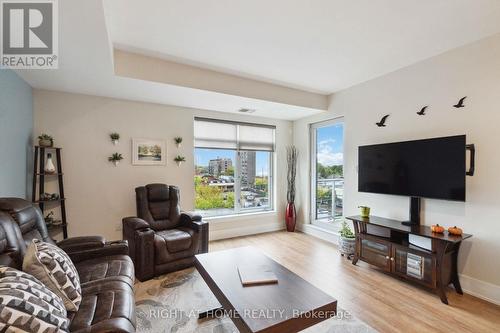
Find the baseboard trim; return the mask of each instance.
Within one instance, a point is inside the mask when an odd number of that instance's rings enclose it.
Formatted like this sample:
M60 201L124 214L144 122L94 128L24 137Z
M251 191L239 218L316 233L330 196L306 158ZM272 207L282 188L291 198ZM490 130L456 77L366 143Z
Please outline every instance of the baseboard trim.
M500 306L500 286L471 277L463 274L459 274L460 283L464 292L471 295Z
M498 305L500 305L500 286L471 277L463 274L459 274L461 285L464 293L471 295L491 303ZM310 224L298 224L297 228L304 233L316 237L334 244L334 245L338 245L338 235L334 233L315 226Z
M305 233L324 240L334 244L338 246L338 234L335 233L331 231L309 224L297 224L297 229Z
M225 228L210 230L210 241L245 236L282 230L285 228L282 224L275 223L270 224L262 224L245 226L241 226L234 228Z

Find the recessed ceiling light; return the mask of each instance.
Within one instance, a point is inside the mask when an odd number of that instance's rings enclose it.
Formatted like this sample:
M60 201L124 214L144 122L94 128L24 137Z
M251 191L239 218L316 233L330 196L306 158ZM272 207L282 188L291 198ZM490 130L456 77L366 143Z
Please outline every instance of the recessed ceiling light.
M257 110L254 109L242 108L238 110L238 112L245 113L253 113Z

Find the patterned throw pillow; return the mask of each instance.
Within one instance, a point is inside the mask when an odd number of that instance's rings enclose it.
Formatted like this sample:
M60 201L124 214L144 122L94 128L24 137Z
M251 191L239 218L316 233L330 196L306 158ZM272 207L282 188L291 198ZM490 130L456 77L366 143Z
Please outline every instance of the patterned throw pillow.
M53 292L62 298L65 306L68 311L77 311L82 299L80 282L77 270L68 256L62 249L54 245L34 239L28 248L23 263L23 271L33 275L43 283Z
M53 293L39 281L31 275L7 266L0 266L0 332L42 332L46 333L59 332L69 332L69 320L62 299Z

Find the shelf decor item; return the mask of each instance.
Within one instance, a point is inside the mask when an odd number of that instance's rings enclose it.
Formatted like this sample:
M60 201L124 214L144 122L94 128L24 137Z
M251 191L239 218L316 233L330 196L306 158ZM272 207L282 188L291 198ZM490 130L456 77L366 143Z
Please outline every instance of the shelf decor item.
M122 154L118 153L113 153L109 158L108 156L108 161L113 162L114 165L117 166L118 166L119 162L123 159Z
M174 158L174 160L177 164L177 166L179 166L183 163L181 162L184 162L186 161L185 157L178 155Z
M160 140L142 139L132 139L132 147L133 165L166 165L166 146L165 141Z
M113 132L115 133L111 133L110 136L111 139L113 144L116 145L119 143L120 136L119 133Z
M53 140L52 136L43 133L38 137L39 141L39 146L42 147L52 147L53 145Z
M438 224L434 225L431 226L431 231L435 233L442 233L440 234L444 233L445 230L446 229Z
M370 215L370 207L366 206L358 206L359 210L360 208L360 213L361 217L368 218Z
M345 221L343 221L342 226L339 232L340 237L339 238L339 249L342 256L347 256L348 260L349 259L354 255L355 251L355 243L356 245L355 235Z
M181 144L183 140L182 137L175 137L174 140L176 144L177 148L180 148Z
M295 185L297 165L298 151L294 145L287 147L287 205L285 215L285 219L286 227L287 231L291 232L295 232L296 220L296 209L294 203L296 190Z
M52 174L56 173L56 168L53 162L51 153L48 153L44 168L44 172L47 174Z

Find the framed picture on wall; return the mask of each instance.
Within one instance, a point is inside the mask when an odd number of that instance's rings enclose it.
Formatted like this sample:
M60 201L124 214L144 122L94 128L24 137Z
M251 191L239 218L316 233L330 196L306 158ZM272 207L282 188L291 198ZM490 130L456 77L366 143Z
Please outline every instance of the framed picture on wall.
M161 140L144 139L140 138L133 138L132 141L132 165L166 165L166 146L165 141Z

